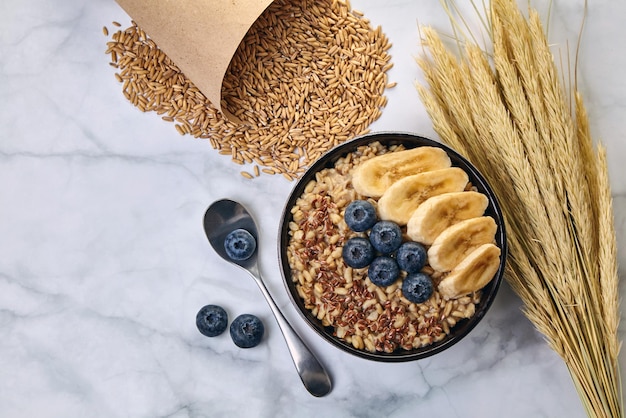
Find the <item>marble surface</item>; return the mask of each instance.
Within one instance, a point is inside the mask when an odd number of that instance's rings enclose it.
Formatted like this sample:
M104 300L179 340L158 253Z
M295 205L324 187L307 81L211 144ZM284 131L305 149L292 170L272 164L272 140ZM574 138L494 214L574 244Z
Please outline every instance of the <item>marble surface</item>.
M425 360L400 364L380 364L348 356L316 337L290 305L280 275L275 251L280 210L293 184L281 178L266 176L250 182L239 175L240 168L212 149L207 141L181 137L172 125L135 109L124 99L104 51L106 39L100 29L114 20L127 23L129 18L113 0L3 0L0 9L0 417L364 417L581 417L585 415L565 366L521 313L521 302L506 283L489 313L470 336L444 353ZM588 105L593 136L603 140L608 148L619 244L619 259L625 265L626 201L626 136L623 124L626 101L626 86L623 78L626 2L598 0L590 2L579 58L578 82ZM254 281L222 262L205 241L201 220L209 203L224 196L244 202L260 221L261 269L278 304L332 373L335 388L327 398L313 398L302 387L279 331ZM394 45L390 79L399 85L388 93L389 104L373 130L404 130L436 138L412 85L420 76L413 59L420 52L417 23L449 28L438 1L390 0L353 0L353 5L385 30ZM263 344L251 350L236 349L227 335L210 340L197 333L194 322L196 311L206 303L221 303L232 316L247 312L261 316L268 328ZM583 0L551 2L550 37L556 44L573 50L583 13ZM541 11L547 16L549 2L537 2Z

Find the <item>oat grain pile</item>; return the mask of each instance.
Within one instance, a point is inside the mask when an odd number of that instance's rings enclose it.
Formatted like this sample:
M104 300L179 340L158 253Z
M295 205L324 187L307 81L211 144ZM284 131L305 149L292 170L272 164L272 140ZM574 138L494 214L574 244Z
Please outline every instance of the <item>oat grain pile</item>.
M379 117L386 103L385 89L393 86L388 80L387 72L392 66L388 52L391 45L379 26L375 30L361 12L352 10L348 2L333 0L276 0L257 20L240 45L229 67L223 85L223 107L242 120L244 124L235 124L225 119L181 71L135 23L111 34L106 53L111 56L111 65L119 71L114 75L122 85L123 94L135 106L145 112L156 112L165 120L173 123L180 134L206 139L222 154L231 156L233 162L246 166L241 174L249 178L262 174L279 174L290 180L297 178L310 164L330 148L356 136L368 132L369 125ZM103 28L104 35L109 35L108 28Z
M422 29L425 53L418 61L426 80L425 85L417 85L421 98L441 139L468 157L485 175L498 196L505 216L509 249L506 278L523 301L525 313L568 367L585 410L590 417L624 417L618 356L620 345L618 338L619 309L616 240L605 150L601 144L594 144L583 100L575 85L569 94L552 53L538 12L531 8L526 18L513 0L492 0L486 13L492 50L488 54L472 40L460 39L460 54L455 53L431 27Z

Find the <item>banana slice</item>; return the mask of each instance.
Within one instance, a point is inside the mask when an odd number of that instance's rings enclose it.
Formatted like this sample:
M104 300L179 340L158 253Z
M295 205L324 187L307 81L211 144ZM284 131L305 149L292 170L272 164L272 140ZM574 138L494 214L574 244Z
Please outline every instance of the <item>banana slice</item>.
M352 183L355 190L362 195L372 197L379 197L396 181L407 176L429 171L450 167L451 163L449 156L442 148L424 146L407 150L387 153L373 158L359 165L353 174Z
M440 294L445 298L450 299L459 297L481 289L490 282L498 270L500 263L500 257L501 251L496 245L489 243L479 247L472 252L455 267L439 284L438 289Z
M457 223L445 229L434 241L427 253L428 258L428 262L434 270L442 272L450 271L473 251L480 246L484 244L493 242L497 228L495 221L492 217L486 216L469 219Z
M413 240L427 245L431 245L440 233L447 228L459 222L464 220L482 216L488 205L488 197L482 193L471 191L459 192L445 193L440 195L431 197L421 204L413 213L407 224L407 235Z
M466 186L469 180L465 171L457 167L451 167L417 174L402 178L391 185L384 193L378 202L378 208L380 219L393 221L401 225L406 225L414 211L425 201L432 196L439 195L445 193L462 191Z

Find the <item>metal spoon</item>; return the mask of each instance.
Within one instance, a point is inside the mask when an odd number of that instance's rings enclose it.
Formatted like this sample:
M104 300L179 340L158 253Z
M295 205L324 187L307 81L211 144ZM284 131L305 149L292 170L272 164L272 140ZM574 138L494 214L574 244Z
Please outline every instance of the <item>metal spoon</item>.
M204 229L208 239L214 250L225 260L244 269L253 277L267 301L273 313L286 342L297 371L306 389L313 395L319 397L326 395L331 391L332 386L330 378L325 369L287 321L277 306L267 289L261 277L258 266L258 247L251 257L243 261L230 259L226 252L224 246L224 241L227 235L235 229L242 228L246 230L259 242L257 229L254 219L244 206L237 202L226 199L213 202L207 210L204 217Z

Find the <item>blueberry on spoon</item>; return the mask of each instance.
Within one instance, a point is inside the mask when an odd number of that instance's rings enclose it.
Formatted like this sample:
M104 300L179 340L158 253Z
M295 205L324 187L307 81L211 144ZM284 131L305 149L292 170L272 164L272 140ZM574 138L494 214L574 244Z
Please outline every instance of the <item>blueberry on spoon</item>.
M226 237L224 241L224 248L229 258L240 261L249 259L256 249L256 239L246 230L241 228L231 231Z

